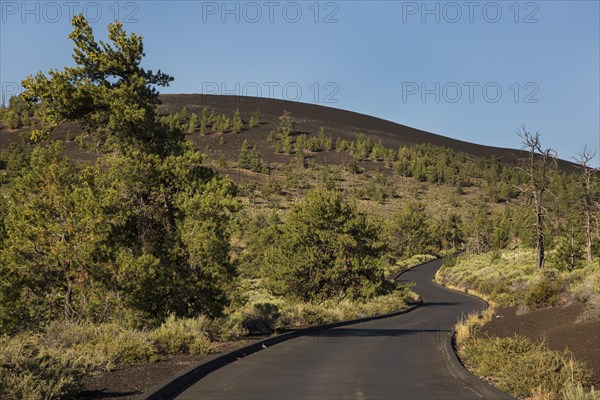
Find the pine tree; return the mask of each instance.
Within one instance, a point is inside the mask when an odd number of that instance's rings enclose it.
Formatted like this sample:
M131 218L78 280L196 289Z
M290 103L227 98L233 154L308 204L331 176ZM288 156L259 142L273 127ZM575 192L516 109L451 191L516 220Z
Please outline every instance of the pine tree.
M198 118L196 114L194 113L193 113L190 118L188 130L188 134L192 134L194 133L196 129L197 119Z
M142 37L134 34L128 36L119 22L108 24L108 39L113 44L96 41L91 27L83 16L79 15L72 18L73 30L69 37L75 43L74 66L60 70L51 70L48 77L40 72L36 76L27 78L21 83L26 90L20 95L30 104L44 103L38 113L43 123L40 128L31 131L31 140L38 141L46 139L59 124L68 121L78 122L87 133L96 132L99 128L108 130L118 144L125 148L129 145L162 154L171 151L171 145L179 146L184 133L175 131L166 131L157 123L157 107L159 102L157 86L168 86L173 78L159 71L155 73L145 70L140 65L144 54Z
M253 128L254 127L258 126L260 124L261 116L259 109L257 109L252 115L249 121L249 127Z
M290 136L285 136L283 140L283 152L287 154L291 154L292 153L293 147L292 140Z
M236 109L236 110L233 117L232 130L233 133L238 133L242 131L243 127L243 123L239 109Z
M294 132L295 123L290 112L285 110L283 114L279 118L279 124L278 131L284 138L290 135Z
M299 203L293 206L281 228L281 232L266 253L265 263L261 273L266 286L272 294L280 295L296 300L320 302L327 300L348 298L352 300L365 299L378 295L389 293L392 287L384 278L382 264L385 246L376 227L377 223L358 211L355 206L345 201L340 193L321 190L313 190Z

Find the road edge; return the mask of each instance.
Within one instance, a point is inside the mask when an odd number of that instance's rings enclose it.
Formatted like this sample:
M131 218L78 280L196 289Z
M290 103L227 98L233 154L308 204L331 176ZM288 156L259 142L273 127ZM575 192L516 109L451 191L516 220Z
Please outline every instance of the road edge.
M325 330L348 325L382 319L404 314L414 310L423 304L423 300L419 298L418 302L405 309L391 313L332 323L319 325L301 329L264 339L249 345L228 352L220 355L210 360L202 362L169 378L161 383L149 389L137 398L139 400L169 400L174 398L199 380L212 372L229 364L239 359L258 352L270 346L302 336L314 334Z
M468 383L473 392L485 399L512 400L516 400L515 398L474 374L468 370L461 360L457 352L456 345L456 331L453 326L449 340L446 340L444 348L446 357L449 362L450 369L457 380L461 380ZM448 288L436 282L434 277L433 283L442 289L453 292L462 294L476 299L489 307L489 303L486 300L467 292Z

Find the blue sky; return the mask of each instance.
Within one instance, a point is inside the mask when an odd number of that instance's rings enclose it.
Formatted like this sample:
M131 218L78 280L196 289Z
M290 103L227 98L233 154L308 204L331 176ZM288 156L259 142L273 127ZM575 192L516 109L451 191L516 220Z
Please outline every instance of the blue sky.
M0 0L0 78L3 94L9 95L16 90L14 85L28 74L72 64L69 14L82 12L93 22L97 37L105 38L105 25L117 17L125 22L125 29L144 35L147 58L144 63L149 68L159 68L175 77L175 82L162 93L207 93L259 95L314 103L361 112L466 141L502 147L520 147L515 131L523 123L529 130L541 132L544 146L555 148L560 157L568 159L586 146L600 153L600 12L599 1L352 1L122 1L54 1L26 2Z

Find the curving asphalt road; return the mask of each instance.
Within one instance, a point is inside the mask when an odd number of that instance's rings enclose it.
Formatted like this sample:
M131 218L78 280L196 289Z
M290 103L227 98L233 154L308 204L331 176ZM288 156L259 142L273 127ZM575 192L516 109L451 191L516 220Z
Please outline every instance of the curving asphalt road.
M422 306L407 314L322 331L318 336L305 336L284 342L234 362L209 374L179 395L178 399L258 399L262 400L307 399L412 399L511 399L507 395L495 389L466 372L455 358L450 346L452 328L461 315L485 308L485 303L473 297L443 289L432 282L433 276L442 263L438 260L415 268L400 276L399 282L411 281L416 283L415 291L425 300Z

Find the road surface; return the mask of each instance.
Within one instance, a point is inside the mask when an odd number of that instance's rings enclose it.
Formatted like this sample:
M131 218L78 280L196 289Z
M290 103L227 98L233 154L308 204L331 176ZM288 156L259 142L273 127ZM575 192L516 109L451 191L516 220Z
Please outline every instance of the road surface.
M433 277L442 262L438 260L418 267L400 276L400 282L411 281L417 283L414 290L422 296L424 304L412 312L393 317L331 329L314 336L305 336L281 343L241 359L211 373L190 387L177 398L182 400L215 399L255 399L259 400L310 399L338 400L347 399L475 399L510 398L462 370L447 346L453 326L461 316L485 307L484 303L473 297L443 289L432 282Z

